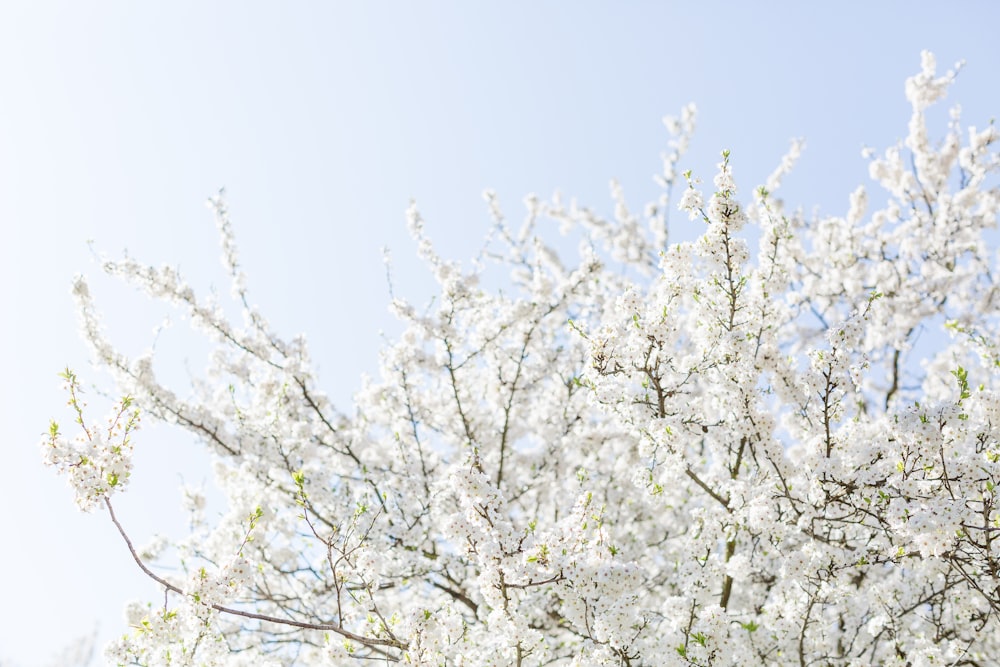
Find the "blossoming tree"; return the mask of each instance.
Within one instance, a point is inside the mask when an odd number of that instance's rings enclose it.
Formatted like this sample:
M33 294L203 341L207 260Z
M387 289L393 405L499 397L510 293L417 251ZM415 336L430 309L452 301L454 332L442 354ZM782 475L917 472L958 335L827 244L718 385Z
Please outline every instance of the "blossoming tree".
M480 288L481 267L470 271L437 255L415 207L408 214L410 229L441 290L426 310L393 300L404 332L381 351L380 375L358 391L352 411L337 411L320 388L303 339L281 339L248 301L224 201L212 199L242 321L228 320L220 306L197 295L175 271L127 260L106 262L106 271L184 309L215 343L210 369L184 396L157 380L151 355L129 360L107 340L83 277L74 284L86 337L99 361L114 372L122 398L105 423L89 420L74 373L64 374L78 426L71 438L55 422L43 444L45 459L70 479L80 509L107 511L140 569L164 588L164 599L128 608L129 627L107 654L116 663L159 665L355 664L358 659L426 665L988 665L1000 657L1000 343L1000 267L987 239L1000 209L996 128L961 130L957 108L941 142L930 140L924 110L944 96L953 74L937 77L933 56L923 54L922 71L905 84L912 111L906 142L869 159L879 195L855 190L846 216L809 221L774 195L800 150L797 144L764 185L739 197L729 154L724 152L711 192L703 196L692 173L677 173L694 126L694 108L667 124L674 136L661 179L665 195L638 216L627 208L616 186L614 220L560 202L528 198L526 220L515 230L488 192L495 225L489 258L510 275L503 291ZM211 450L229 511L209 522L196 495L188 498L197 518L190 535L173 543L183 574L166 574L154 556L135 548L115 513L114 497L127 487L140 413L190 430ZM694 243L667 244L666 213L671 188L685 185L679 206L705 229ZM541 228L547 219L583 233L578 257L557 252ZM943 344L918 359L917 337L944 329Z

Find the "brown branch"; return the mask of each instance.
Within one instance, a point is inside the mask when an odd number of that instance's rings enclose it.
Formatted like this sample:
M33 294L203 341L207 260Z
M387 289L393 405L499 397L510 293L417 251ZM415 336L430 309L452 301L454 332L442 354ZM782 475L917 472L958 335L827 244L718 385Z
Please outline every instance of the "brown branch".
M290 626L308 630L327 631L332 631L348 639L370 647L389 647L404 650L408 648L408 644L394 639L390 640L366 637L354 633L337 624L325 623L313 623L280 618L263 614L212 604L211 608L222 613L282 625ZM132 542L116 516L109 498L105 497L105 503L109 511L111 519L125 542L135 562L145 574L169 591L184 596L188 596L182 589L162 578L149 569L137 553Z
M448 594L454 599L465 605L475 613L478 612L478 607L476 603L464 593L458 590L432 580L430 581L431 585Z
M721 496L704 482L689 466L685 471L685 474L714 499L726 508L727 511L731 511L729 498Z

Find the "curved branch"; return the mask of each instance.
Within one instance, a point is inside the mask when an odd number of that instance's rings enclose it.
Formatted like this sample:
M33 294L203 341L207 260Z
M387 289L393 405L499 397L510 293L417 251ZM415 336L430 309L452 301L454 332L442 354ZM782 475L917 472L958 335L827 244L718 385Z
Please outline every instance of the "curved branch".
M325 631L332 631L348 639L370 647L389 647L404 650L408 648L408 643L393 639L381 639L362 636L345 629L340 624L324 623L312 623L281 618L232 608L212 603L211 608L222 613L238 616L245 618L310 630ZM144 563L136 551L132 542L116 516L109 498L105 497L105 503L109 511L111 519L125 542L134 561L145 574L169 591L184 596L188 596L182 589L159 576Z

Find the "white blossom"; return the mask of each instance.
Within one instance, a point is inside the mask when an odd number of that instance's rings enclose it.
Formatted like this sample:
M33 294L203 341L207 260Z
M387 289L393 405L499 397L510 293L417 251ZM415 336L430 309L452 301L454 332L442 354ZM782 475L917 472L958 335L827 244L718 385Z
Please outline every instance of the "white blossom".
M440 256L415 205L406 210L410 231L441 292L428 307L391 299L402 332L382 349L378 374L364 381L349 411L338 411L321 389L305 337L281 338L250 303L224 198L212 198L237 316L186 283L178 270L125 259L104 262L105 271L182 310L215 346L205 375L188 387L170 388L157 375L153 352L131 359L111 343L84 278L72 286L94 360L112 370L121 399L104 422L92 422L82 383L70 370L63 375L77 426L70 437L54 422L42 444L44 460L66 477L81 510L103 509L161 595L126 606L124 634L105 651L112 664L205 665L356 664L359 659L420 665L901 665L991 664L1000 653L997 486L1000 482L1000 334L995 229L1000 202L995 128L962 130L956 108L939 142L924 112L946 94L955 73L939 77L931 54L905 86L912 111L905 140L879 153L866 149L872 183L847 195L843 215L809 220L774 195L803 149L799 140L747 202L733 169L740 156L724 152L707 199L690 171L680 194L672 191L696 121L693 105L665 123L672 136L654 203L631 209L622 184L612 182L613 218L561 198L527 197L524 223L510 227L495 192L484 193L494 227L471 269ZM210 518L205 488L182 488L191 533L136 549L114 511L114 498L129 482L140 414L190 430L207 445L223 509ZM666 212L676 194L677 208L706 223L695 242L668 244ZM580 253L563 252L548 230L579 231Z

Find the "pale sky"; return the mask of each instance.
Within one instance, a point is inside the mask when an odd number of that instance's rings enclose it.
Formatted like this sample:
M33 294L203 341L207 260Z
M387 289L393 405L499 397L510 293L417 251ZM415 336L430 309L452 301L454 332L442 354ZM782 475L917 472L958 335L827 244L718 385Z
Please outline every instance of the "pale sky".
M903 138L908 117L902 81L918 71L921 48L935 51L941 71L967 60L947 103L962 103L964 122L982 127L999 112L1000 6L990 2L509 2L501 3L419 2L34 2L0 4L0 299L4 381L0 385L0 414L9 427L0 474L0 507L5 508L0 573L0 665L47 665L63 644L98 627L101 643L125 630L121 611L128 598L157 599L104 514L79 515L64 482L42 467L37 444L51 416L70 424L56 373L69 364L87 381L106 384L79 338L68 286L75 272L88 274L112 339L132 354L147 349L169 308L154 306L99 275L94 252L177 265L198 289L226 291L208 198L225 185L252 295L283 334L307 333L327 391L346 410L361 373L374 370L380 330L392 331L380 247L393 249L396 286L419 302L430 296L431 282L415 259L402 214L411 198L416 199L443 255L468 259L490 226L481 191L495 188L509 217L519 218L525 194L572 196L603 213L612 212L607 182L618 178L634 211L658 195L652 180L668 138L660 120L693 100L699 107L698 132L683 166L710 181L720 150L730 148L736 179L745 195L765 179L795 136L806 139L807 151L783 190L787 202L829 215L845 213L848 193L868 179L861 146L885 147ZM177 483L209 480L207 460L184 432L149 426L139 433L132 489L117 502L123 520L141 544L156 531L182 531ZM162 372L180 382L203 367L203 351L178 321L155 341L173 363ZM691 238L686 216L672 215L672 239ZM102 396L90 394L96 417L108 406Z

